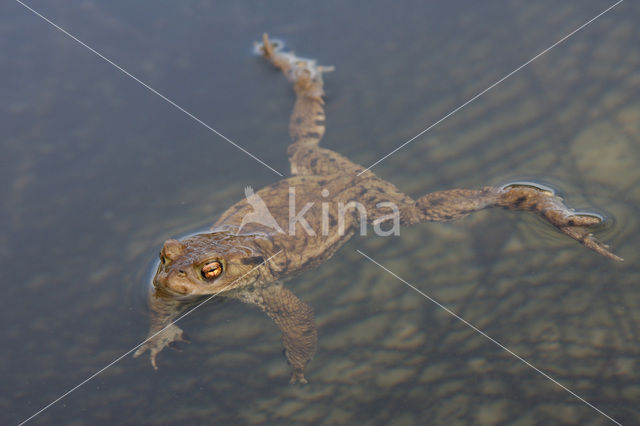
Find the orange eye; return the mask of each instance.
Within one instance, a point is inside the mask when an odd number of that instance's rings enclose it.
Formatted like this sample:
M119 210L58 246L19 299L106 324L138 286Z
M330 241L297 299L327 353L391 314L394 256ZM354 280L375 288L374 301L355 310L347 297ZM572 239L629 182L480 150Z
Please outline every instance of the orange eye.
M211 261L206 263L202 268L201 273L204 279L211 280L217 278L222 273L223 269L222 265L219 261L215 260L216 261Z

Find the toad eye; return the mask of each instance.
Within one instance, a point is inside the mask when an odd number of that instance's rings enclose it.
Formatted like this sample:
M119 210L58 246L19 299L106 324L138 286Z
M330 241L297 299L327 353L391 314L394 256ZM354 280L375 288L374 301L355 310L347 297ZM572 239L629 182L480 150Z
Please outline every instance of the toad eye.
M164 265L166 264L166 257L160 253L159 256L161 264Z
M214 260L215 261L210 261L205 264L202 268L201 273L203 277L208 280L214 279L221 275L223 269L222 265L220 261Z

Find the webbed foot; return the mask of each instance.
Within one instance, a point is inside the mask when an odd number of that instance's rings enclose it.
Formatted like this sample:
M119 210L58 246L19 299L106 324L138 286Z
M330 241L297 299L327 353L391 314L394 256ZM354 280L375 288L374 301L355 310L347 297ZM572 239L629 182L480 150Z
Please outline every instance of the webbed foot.
M561 231L572 238L578 241L586 247L593 250L601 255L617 261L623 261L624 259L611 252L608 245L605 244L596 239L589 231L587 227L593 224L577 224L573 226L557 226ZM577 214L571 217L577 222L584 218L584 215ZM602 222L601 220L594 224L598 224Z
M576 212L564 205L562 198L555 194L553 190L544 186L525 182L518 182L505 185L499 189L499 197L497 205L514 210L527 210L536 212L547 221L572 238L576 240L586 247L608 258L619 261L624 260L610 251L607 245L597 240L589 230L590 227L603 223L603 218L596 214L585 212Z
M156 371L158 369L157 362L157 355L166 347L170 347L173 349L178 349L175 345L176 342L189 342L189 340L183 331L183 330L174 324L172 324L167 327L156 334L152 334L145 343L140 346L132 357L136 358L148 350L150 353L150 360L153 367Z

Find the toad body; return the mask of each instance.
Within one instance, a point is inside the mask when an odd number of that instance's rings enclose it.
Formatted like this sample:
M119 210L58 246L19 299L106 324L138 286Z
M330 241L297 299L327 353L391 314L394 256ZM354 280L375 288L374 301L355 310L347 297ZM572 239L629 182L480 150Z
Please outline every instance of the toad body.
M564 205L561 198L548 188L525 182L515 182L496 187L445 190L428 194L414 200L393 185L336 152L319 146L325 130L324 95L322 74L333 69L282 51L280 43L272 43L265 34L257 49L261 55L282 71L293 86L296 98L289 126L292 143L287 150L293 175L256 192L246 187L246 198L227 209L207 232L178 240L168 239L160 251L160 261L149 297L151 320L149 338L137 349L136 357L148 350L154 369L158 354L164 347L185 339L183 332L174 322L188 309L207 297L221 296L258 306L280 327L287 359L292 369L290 383L306 383L304 369L316 351L317 333L312 309L282 284L297 274L325 262L353 235L368 225L383 233L397 233L398 227L433 221L450 221L489 207L495 207L534 212L567 235L603 256L622 261L591 235L589 228L602 222L602 218L594 214L575 212Z

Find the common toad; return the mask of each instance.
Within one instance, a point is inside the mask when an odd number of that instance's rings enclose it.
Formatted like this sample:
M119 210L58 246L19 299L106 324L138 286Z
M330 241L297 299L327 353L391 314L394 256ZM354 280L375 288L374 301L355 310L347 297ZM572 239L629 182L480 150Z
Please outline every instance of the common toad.
M182 330L173 323L180 314L207 295L220 295L258 306L280 327L287 359L292 369L290 383L305 382L304 369L316 351L317 333L312 309L283 286L283 282L303 271L317 266L328 259L353 235L371 225L381 233L397 233L398 227L429 221L450 221L489 207L497 207L534 212L563 232L599 254L615 260L622 260L591 235L589 228L602 222L602 218L594 214L575 212L564 205L561 198L548 188L527 182L513 182L501 186L476 189L456 189L434 192L414 200L386 181L334 151L318 146L325 130L324 94L322 73L333 69L282 51L281 43L272 43L265 34L257 49L261 55L282 71L292 84L297 99L288 125L292 143L288 149L292 176L255 192L250 188L246 188L246 198L226 210L211 228L210 232L187 237L182 240L169 239L164 244L150 294L151 326L148 340L134 353L136 357L149 349L152 366L157 369L156 357L164 347L185 339Z

